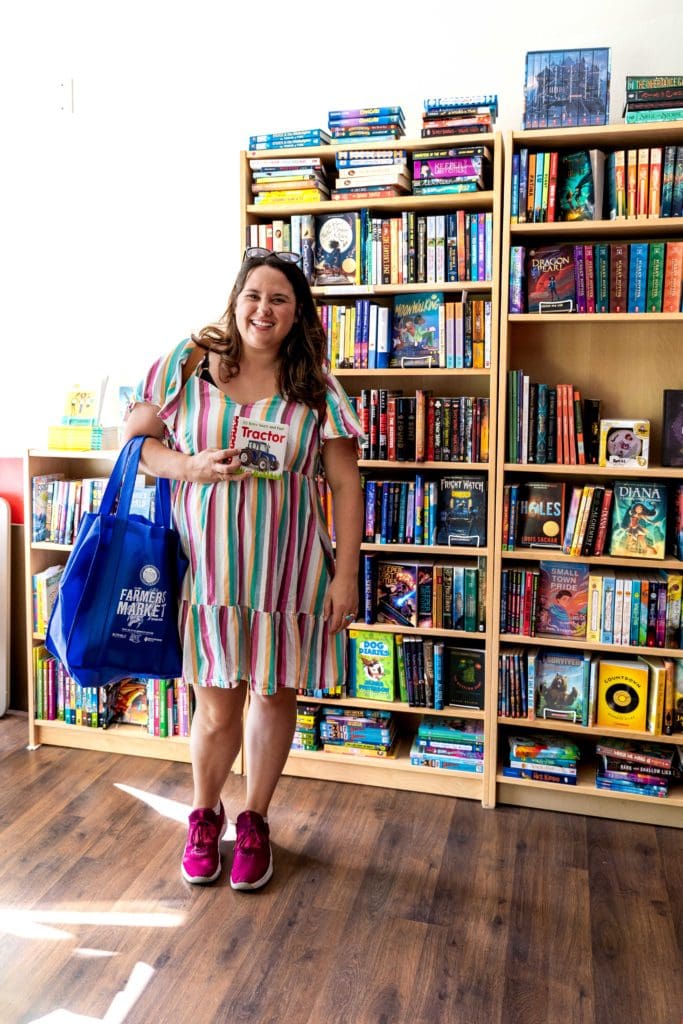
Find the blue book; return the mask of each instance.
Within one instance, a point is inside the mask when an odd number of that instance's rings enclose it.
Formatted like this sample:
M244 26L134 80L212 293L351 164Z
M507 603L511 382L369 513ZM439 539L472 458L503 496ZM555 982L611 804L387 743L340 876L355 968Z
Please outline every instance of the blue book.
M513 156L512 161L511 204L511 222L516 223L518 219L519 205L520 158L520 153L516 152Z
M433 659L434 691L434 710L442 710L444 705L443 700L443 690L444 686L443 675L443 658L444 644L441 642L434 642Z
M645 243L633 243L629 244L627 309L628 313L641 313L646 311L649 245L646 241Z
M525 222L527 218L526 214L528 187L528 162L529 152L527 147L521 147L519 153L520 159L519 172L518 219L520 223Z
M641 583L640 579L634 578L632 582L631 615L629 641L631 645L639 645L640 621L641 599Z

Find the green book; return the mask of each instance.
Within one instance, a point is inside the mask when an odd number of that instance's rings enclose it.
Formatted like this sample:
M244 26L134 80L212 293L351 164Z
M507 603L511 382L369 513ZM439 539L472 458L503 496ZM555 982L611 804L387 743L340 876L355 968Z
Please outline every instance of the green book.
M646 303L645 310L649 312L662 312L662 306L665 252L665 242L649 242L649 266L648 270Z

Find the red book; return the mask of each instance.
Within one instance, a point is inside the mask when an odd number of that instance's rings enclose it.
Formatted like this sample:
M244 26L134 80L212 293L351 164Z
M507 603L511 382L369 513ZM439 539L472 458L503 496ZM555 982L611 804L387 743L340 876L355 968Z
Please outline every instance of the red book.
M547 217L548 222L555 222L557 186L558 166L558 151L552 151L550 154L549 177Z
M683 241L668 241L666 245L662 312L679 312L681 308L681 286L683 270Z

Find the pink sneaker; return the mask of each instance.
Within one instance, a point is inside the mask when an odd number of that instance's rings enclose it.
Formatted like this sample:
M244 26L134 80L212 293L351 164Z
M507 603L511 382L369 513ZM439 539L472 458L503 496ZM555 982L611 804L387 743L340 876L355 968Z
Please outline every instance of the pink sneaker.
M221 801L219 815L209 808L197 808L189 816L188 837L184 851L181 868L183 879L194 884L205 884L215 881L221 873L220 841L226 831L227 823L223 805Z
M266 884L272 876L273 870L272 852L269 841L269 827L261 815L252 811L245 811L238 816L236 822L236 838L233 863L230 878L231 887L236 890L256 890Z

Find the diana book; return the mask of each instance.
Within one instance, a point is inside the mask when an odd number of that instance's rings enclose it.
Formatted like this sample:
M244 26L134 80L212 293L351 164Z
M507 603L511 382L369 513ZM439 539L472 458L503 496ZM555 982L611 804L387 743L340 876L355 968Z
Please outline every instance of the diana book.
M614 482L610 555L614 557L626 557L664 559L667 528L667 487L656 481L623 480Z

